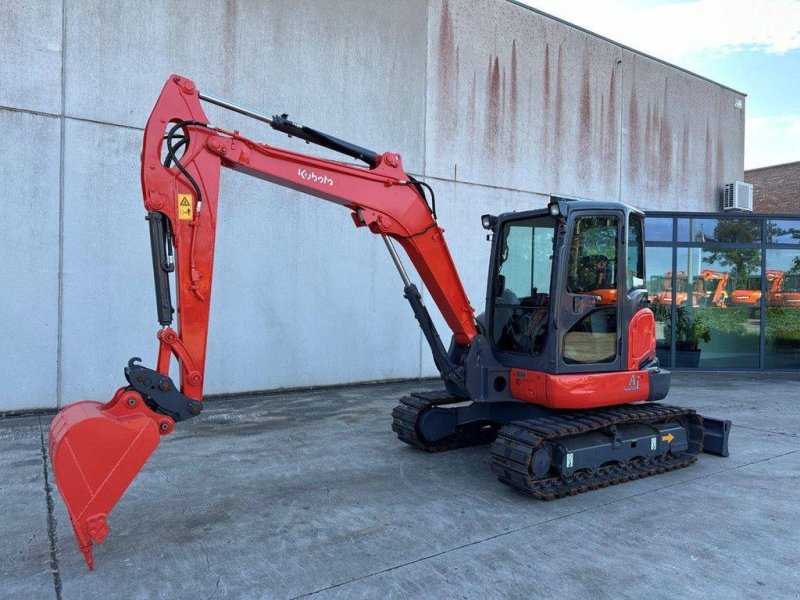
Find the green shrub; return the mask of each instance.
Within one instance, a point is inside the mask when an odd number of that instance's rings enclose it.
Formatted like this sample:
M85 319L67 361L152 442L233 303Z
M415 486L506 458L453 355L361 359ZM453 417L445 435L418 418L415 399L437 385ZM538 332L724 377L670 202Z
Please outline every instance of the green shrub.
M788 307L768 307L765 327L768 338L776 342L793 343L800 343L800 308Z

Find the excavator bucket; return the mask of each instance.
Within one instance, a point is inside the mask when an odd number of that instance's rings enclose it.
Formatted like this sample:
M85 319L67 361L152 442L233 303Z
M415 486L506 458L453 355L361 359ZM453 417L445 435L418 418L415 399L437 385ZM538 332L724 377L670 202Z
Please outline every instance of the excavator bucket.
M53 472L58 489L67 508L77 541L89 569L93 569L92 542L102 543L109 532L107 518L112 509L157 446L161 435L169 433L174 425L172 419L154 412L145 405L140 393L121 387L107 404L91 401L82 401L68 406L58 413L50 426L49 449Z

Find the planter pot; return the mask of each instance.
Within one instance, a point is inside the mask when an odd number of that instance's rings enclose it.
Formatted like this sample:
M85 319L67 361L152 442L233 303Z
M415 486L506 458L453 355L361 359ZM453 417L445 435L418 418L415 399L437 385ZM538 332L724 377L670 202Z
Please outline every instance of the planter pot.
M676 349L675 364L674 366L678 368L698 368L700 359L701 349L696 349L692 350L688 349L684 350L680 349Z
M663 348L657 347L656 350L656 355L659 362L659 365L666 368L671 367L670 356L670 347Z

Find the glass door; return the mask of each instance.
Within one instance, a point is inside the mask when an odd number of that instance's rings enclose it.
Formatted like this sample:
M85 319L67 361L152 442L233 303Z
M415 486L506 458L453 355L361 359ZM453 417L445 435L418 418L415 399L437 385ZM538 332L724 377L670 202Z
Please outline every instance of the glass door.
M625 282L627 273L620 242L621 215L615 213L599 214L595 213L589 216L576 216L571 219L572 234L567 246L567 257L560 310L558 329L561 333L559 354L560 372L574 372L616 370L620 365L619 296L620 284Z

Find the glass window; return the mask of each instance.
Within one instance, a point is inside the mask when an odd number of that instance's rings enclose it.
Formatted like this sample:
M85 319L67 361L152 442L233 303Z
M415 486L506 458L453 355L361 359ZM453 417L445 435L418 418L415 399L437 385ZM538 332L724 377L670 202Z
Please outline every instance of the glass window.
M726 368L759 368L759 328L761 293L761 251L757 249L724 248L707 246L700 248L681 248L678 253L678 275L685 287L676 293L675 367Z
M588 314L571 328L569 332L564 336L563 353L564 362L568 364L595 364L612 362L616 359L617 339L616 333L617 327L617 311L616 306L611 307L607 306Z
M506 351L538 355L542 352L546 339L549 298L553 259L554 222L550 216L509 222L503 227L497 278L494 289L493 339L498 348Z
M800 254L795 250L775 250L766 250L767 278L767 290L765 328L766 337L765 368L800 368Z
M672 242L673 220L670 216L666 218L655 217L647 217L645 220L645 238L647 242L657 241Z
M628 235L627 276L626 281L628 290L639 289L645 289L644 272L643 247L642 234L642 220L632 215L629 222Z
M800 220L772 220L767 222L767 242L771 243L800 244Z
M591 292L597 299L595 308L569 329L563 340L563 361L568 364L594 364L614 362L617 352L617 263L618 221L616 217L595 216L576 219L568 264L567 291L579 294Z
M692 219L678 219L678 241L687 242L695 242L756 243L761 242L761 220L755 219L718 218L696 218Z
M646 251L646 271L648 275L647 288L651 303L650 307L655 316L656 342L656 350L660 365L666 367L671 367L671 359L670 355L671 339L668 334L668 325L671 321L671 312L672 294L671 290L672 280L672 247L648 247Z
M667 366L672 351L672 366L679 368L729 369L734 368L800 369L800 215L788 215L769 218L731 213L709 214L692 218L675 214L676 241L700 247L659 248L648 246L646 251L648 293L656 320L657 353L661 363ZM762 244L786 244L787 249L763 248ZM677 252L676 265L670 263L671 252ZM645 232L650 235L649 216L645 223ZM762 341L765 354L761 357Z
M677 219L677 241L681 241L685 242L689 240L690 219L686 218Z
M567 280L567 291L574 293L584 293L597 290L611 290L616 288L616 271L617 267L616 254L618 231L617 219L613 217L583 217L576 220L569 261L569 268Z

